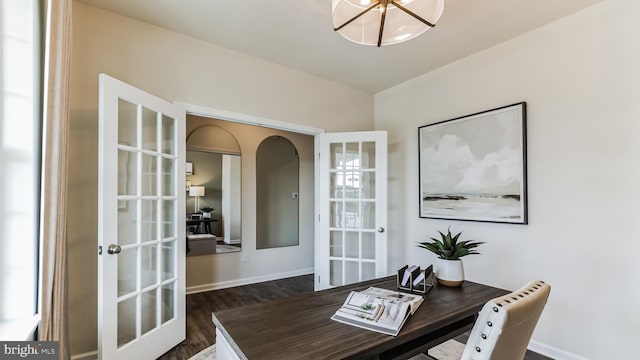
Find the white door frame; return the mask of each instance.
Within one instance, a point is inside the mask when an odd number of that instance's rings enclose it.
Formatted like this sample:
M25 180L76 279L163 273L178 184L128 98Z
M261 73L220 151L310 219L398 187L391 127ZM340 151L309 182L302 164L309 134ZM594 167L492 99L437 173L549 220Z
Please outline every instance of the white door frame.
M315 135L326 132L324 131L326 130L318 128L297 124L251 115L239 113L203 106L174 101L174 103L180 105L185 108L187 115L193 115L222 120L238 123L275 129L315 136Z

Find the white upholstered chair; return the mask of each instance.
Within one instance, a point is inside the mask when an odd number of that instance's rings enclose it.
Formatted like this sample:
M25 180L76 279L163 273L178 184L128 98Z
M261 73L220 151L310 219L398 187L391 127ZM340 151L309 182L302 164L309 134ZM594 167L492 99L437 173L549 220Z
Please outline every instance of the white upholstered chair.
M545 305L550 292L550 286L542 281L532 281L520 289L510 294L491 300L484 305L475 323L460 359L465 360L523 360L529 342L539 318ZM432 356L438 349L428 351Z

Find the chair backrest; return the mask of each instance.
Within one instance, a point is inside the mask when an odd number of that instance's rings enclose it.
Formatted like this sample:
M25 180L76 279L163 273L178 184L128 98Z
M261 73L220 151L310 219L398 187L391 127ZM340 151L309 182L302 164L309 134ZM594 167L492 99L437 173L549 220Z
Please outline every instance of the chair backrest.
M550 292L550 286L541 281L532 281L520 289L510 294L492 300L486 303L480 312L466 345L461 360L523 360L529 342L539 318L545 305Z

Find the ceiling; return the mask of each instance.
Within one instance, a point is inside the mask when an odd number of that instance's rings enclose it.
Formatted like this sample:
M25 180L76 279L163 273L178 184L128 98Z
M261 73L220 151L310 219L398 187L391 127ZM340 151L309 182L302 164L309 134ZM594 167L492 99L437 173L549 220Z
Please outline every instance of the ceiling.
M333 31L331 15L331 0L98 0L79 0L84 3L111 11L184 34L323 78L372 93L381 91L456 60L524 33L601 1L601 0L446 0L444 12L436 27L408 42L377 48L352 43Z

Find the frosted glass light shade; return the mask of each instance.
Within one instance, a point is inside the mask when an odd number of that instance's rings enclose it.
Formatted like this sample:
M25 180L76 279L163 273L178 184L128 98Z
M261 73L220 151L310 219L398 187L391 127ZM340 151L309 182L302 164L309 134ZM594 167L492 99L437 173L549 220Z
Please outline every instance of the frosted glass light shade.
M332 0L333 20L334 29L347 39L360 44L377 46L394 44L413 39L435 25L443 13L444 5L444 0ZM382 35L380 38L381 25L384 14L384 19ZM418 20L415 15L424 21Z
M191 197L198 196L204 196L205 194L205 187L203 186L196 186L192 185L189 189L189 196L193 196Z

